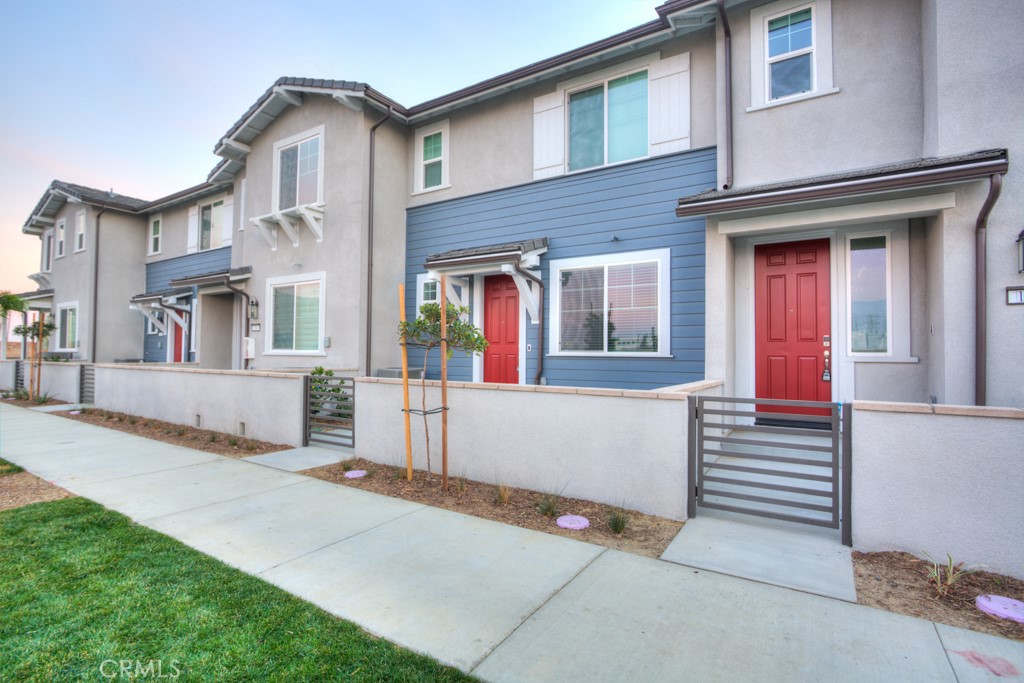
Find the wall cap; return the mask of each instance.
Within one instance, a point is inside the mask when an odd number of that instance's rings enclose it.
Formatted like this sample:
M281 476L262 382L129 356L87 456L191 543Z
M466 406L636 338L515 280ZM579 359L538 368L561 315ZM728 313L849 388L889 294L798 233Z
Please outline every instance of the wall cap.
M973 406L915 403L907 403L872 401L853 401L852 406L856 410L879 412L910 413L1010 419L1017 419L1024 420L1024 409L1008 407Z
M671 392L664 389L648 391L638 390L559 386L461 382L449 381L447 387L471 390L494 390L508 392L521 392L541 394L568 394L590 396L647 399L688 400L689 394L678 390L682 387L696 387L696 390L721 385L722 381L706 381L670 388ZM401 385L403 380L396 378L358 377L352 379L355 383ZM426 387L439 388L442 383L438 380L425 380ZM418 387L421 383L419 379L409 379L409 387Z
M96 369L106 369L130 371L159 372L165 372L189 374L225 375L232 376L267 377L286 379L301 379L305 374L265 371L208 369L189 367L178 367L170 365L132 364L95 364Z

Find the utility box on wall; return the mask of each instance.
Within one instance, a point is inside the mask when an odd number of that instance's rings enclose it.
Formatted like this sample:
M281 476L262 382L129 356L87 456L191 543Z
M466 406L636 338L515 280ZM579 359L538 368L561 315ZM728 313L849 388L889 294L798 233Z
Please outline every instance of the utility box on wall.
M245 359L249 360L255 358L255 341L253 337L244 337L243 340L244 353L243 354Z

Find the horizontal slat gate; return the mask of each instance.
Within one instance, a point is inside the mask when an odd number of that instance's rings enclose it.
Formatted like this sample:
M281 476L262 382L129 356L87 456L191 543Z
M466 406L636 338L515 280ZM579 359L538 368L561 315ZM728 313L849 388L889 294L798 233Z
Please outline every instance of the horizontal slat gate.
M80 366L80 383L79 402L84 403L95 403L95 366L88 364L84 364Z
M849 517L846 506L840 513L842 470L849 472L848 438L844 443L841 427L841 404L836 403L702 396L692 398L690 414L690 449L691 471L695 485L690 515L696 514L696 506L838 529L842 520ZM849 421L844 425L848 436ZM839 464L842 451L843 467ZM806 414L812 409L818 414ZM848 534L844 523L844 537Z
M319 444L345 447L354 448L354 427L355 389L352 381L339 377L317 376L305 376L305 388L306 444Z

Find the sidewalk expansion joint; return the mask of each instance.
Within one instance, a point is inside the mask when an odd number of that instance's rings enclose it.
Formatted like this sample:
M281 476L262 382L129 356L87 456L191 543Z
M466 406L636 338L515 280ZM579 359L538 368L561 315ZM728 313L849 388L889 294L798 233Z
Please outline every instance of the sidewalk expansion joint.
M472 675L487 659L516 633L522 626L528 622L541 610L601 557L608 552L609 548L605 547L560 586L556 589L534 609L528 614L503 638L483 654L466 672Z
M959 683L960 679L956 674L956 669L950 657L951 653L946 647L936 622L932 622L932 626L944 655L947 663L950 668L950 673L953 679Z

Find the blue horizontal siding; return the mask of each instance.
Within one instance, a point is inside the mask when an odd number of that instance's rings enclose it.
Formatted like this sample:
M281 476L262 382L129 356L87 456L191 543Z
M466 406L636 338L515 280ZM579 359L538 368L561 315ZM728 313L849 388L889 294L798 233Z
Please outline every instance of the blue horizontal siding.
M704 379L705 223L701 218L678 219L674 212L678 198L716 186L716 152L710 148L649 159L620 166L539 181L515 187L408 209L407 216L407 315L415 316L416 280L428 255L445 251L547 236L550 250L541 258L541 275L545 285L545 352L549 352L550 300L548 273L550 260L667 248L671 249L671 345L669 358L654 358L545 356L543 376L550 385L648 389ZM472 361L464 354L457 352L449 362L449 378L466 382L472 379ZM527 341L534 349L526 354L526 377L531 383L536 372L538 325L527 323ZM427 376L435 379L439 375L439 353L431 353ZM410 349L410 365L422 368L422 350Z
M170 282L175 279L194 276L229 269L231 260L231 247L223 247L218 249L200 252L149 263L146 267L146 292L151 293L171 289ZM144 334L144 361L149 362L165 362L167 357L166 345L173 342L167 336ZM144 322L144 329L148 329Z

